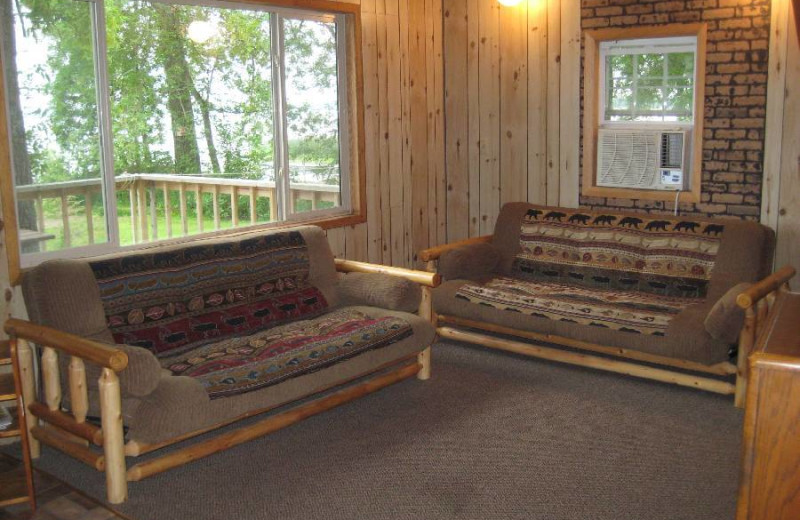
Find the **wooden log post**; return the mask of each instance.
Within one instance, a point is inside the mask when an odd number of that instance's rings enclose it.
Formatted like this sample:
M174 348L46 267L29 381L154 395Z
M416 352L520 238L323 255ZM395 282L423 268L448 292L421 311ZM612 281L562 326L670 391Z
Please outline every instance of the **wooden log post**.
M165 182L162 186L162 188L164 199L164 207L165 217L166 233L168 238L172 238L173 234L172 225L172 210L170 196L169 184Z
M203 194L202 186L199 183L195 188L195 197L197 225L198 232L204 232L204 225Z
M103 446L105 458L105 467L107 491L107 500L114 505L124 502L127 498L126 463L125 464L123 426L119 380L116 374L112 369L104 368L99 381L101 420L104 441Z
M214 225L214 230L220 230L220 212L219 203L220 189L219 185L213 185L212 200L213 217Z
M182 182L179 186L179 203L181 223L182 236L188 236L187 204L186 187Z
M58 410L60 406L62 396L58 363L58 355L55 349L50 347L44 347L42 357L42 375L43 381L45 402L50 410Z
M422 380L428 380L431 376L431 346L428 346L427 348L418 354L418 364L420 365L420 369L417 373L417 379Z
M21 390L24 403L28 406L35 401L36 397L35 390L35 381L32 349L27 341L23 339L17 339L12 337L12 341L16 341L16 349L19 362L21 385ZM25 420L26 422L25 427L28 432L30 454L32 458L38 458L40 455L40 443L30 435L31 430L38 425L38 420L32 413L25 413Z
M734 406L741 408L744 407L745 401L748 370L748 358L755 342L757 323L757 317L753 307L748 307L745 311L745 323L740 335L738 356L737 361L737 374Z
M76 356L71 356L68 373L69 377L69 382L70 400L73 416L78 423L85 423L86 418L88 411L88 393L85 369L85 365L82 359ZM85 440L82 440L81 444L86 444Z

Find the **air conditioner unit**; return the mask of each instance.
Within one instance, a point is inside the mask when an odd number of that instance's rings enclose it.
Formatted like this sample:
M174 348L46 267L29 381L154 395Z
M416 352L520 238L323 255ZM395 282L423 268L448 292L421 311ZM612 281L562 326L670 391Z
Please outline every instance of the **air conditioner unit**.
M597 163L597 186L657 190L686 190L688 176L685 163L688 131L640 130L598 129Z

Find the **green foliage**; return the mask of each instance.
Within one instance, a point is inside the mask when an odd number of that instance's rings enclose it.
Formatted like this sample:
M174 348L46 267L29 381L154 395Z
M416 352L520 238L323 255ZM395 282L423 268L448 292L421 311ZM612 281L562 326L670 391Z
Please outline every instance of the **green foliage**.
M606 56L606 119L626 121L669 120L692 121L693 96L694 53L688 52L612 55Z

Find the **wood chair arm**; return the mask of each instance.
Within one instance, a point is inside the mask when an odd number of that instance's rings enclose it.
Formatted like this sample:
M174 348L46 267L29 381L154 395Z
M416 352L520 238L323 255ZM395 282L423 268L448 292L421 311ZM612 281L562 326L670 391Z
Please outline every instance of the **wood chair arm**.
M744 309L749 308L773 291L778 289L795 275L796 271L791 265L787 265L758 282L737 296L736 302L738 306Z
M20 338L45 346L54 348L64 352L69 355L78 357L114 371L119 372L125 369L128 363L128 355L123 351L105 344L84 338L52 328L40 325L24 320L10 318L5 322L4 329L10 336Z
M474 237L456 242L433 247L421 251L419 255L420 260L426 262L438 259L444 252L468 245L488 242L492 240L493 235L484 235L482 236Z
M342 272L351 272L374 273L384 274L401 277L424 286L433 287L438 287L441 283L441 278L440 274L423 271L355 261L337 258L335 261L337 271Z

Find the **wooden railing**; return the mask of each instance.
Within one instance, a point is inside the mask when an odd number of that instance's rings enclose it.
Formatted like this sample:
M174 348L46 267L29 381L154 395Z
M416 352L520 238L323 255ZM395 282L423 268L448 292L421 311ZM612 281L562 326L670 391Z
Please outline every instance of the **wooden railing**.
M212 230L221 229L220 196L230 196L231 226L237 228L240 224L239 214L240 196L249 198L249 224L255 224L258 219L256 208L259 197L268 200L270 221L276 220L275 183L269 181L219 178L211 177L154 173L150 174L126 174L115 177L116 193L127 191L129 195L133 242L138 243L189 234L190 212L189 202L193 203L198 232L209 231L204 220L203 195L211 194L213 220ZM92 215L92 198L102 192L101 179L88 179L35 185L18 186L16 190L18 201L34 201L39 232L44 236L45 224L44 199L60 199L61 224L63 231L63 247L70 247L72 242L70 224L69 197L81 196L85 198L85 214L88 240L89 244L95 244L95 233ZM340 205L339 186L317 183L292 183L290 201L292 212L300 199L310 201L312 210L316 210L321 202L331 203L334 207ZM159 237L159 219L156 195L159 191L163 194L164 204L163 213L167 237ZM179 222L173 223L173 211L171 193L178 193ZM194 200L190 201L186 193L194 193ZM45 239L53 237L48 234Z

